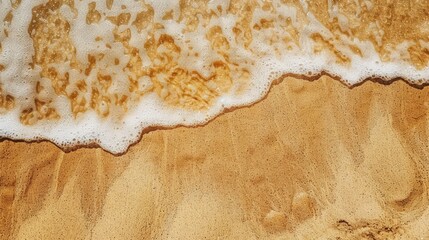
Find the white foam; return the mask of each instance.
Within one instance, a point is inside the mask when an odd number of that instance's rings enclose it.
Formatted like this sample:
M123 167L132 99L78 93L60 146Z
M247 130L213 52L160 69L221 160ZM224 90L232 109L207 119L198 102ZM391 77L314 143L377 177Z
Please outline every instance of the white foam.
M5 68L0 73L0 85L3 93L15 97L15 108L0 114L0 137L32 141L42 139L49 140L60 146L68 147L95 143L112 153L123 153L149 126L191 126L205 123L227 109L256 102L266 94L273 80L284 74L315 75L325 72L339 77L351 86L371 77L378 77L386 80L402 77L413 83L427 82L429 78L429 67L418 69L406 59L411 42L405 41L392 48L391 61L382 61L372 42L333 33L320 22L309 9L307 1L301 0L301 6L288 5L279 0L273 1L274 12L256 8L249 23L251 29L268 19L273 19L274 28L252 30L252 42L247 48L235 32L235 27L241 16L227 11L232 3L227 0L210 0L205 11L213 16L206 22L200 12L194 15L200 20L195 31L186 31L186 20L178 21L181 17L179 1L146 1L155 11L150 25L141 31L132 24L140 12L148 10L142 1L127 0L115 1L111 9L98 0L96 9L101 13L101 20L96 23L86 24L89 0L75 1L75 10L64 4L59 11L70 24L70 39L75 48L77 62L85 69L88 65L88 55L105 54L103 58L97 61L96 68L87 75L71 67L72 62L52 63L60 75L69 74L69 82L64 94L56 94L49 79L40 77L41 66L28 67L34 54L33 40L28 33L33 8L46 2L42 0L24 1L14 10L9 1L0 2L0 20L11 10L14 16L10 26L2 25L0 32L1 47L0 62ZM138 98L130 91L129 77L137 74L126 68L131 56L125 54L128 50L127 46L115 41L113 31L122 32L128 30L132 33L128 46L138 50L142 63L142 68L149 69L158 63L153 62L143 46L151 38L157 39L164 34L170 35L182 52L177 56L173 54L173 60L180 67L190 72L197 72L206 79L213 75L213 62L220 61L226 63L231 70L232 86L224 91L219 90L222 86L207 82L208 88L215 88L221 93L208 108L194 109L169 104L153 91ZM99 106L102 112L111 107L111 114L104 118L92 108L75 116L71 110L72 106L68 96L78 90L77 83L83 79L89 87L95 85L99 74L112 76L112 83L105 94L128 94L129 99L139 99L124 112L117 106L101 101ZM33 106L36 95L39 100L50 103L58 111L59 119L42 119L31 125L24 124L19 120L23 110ZM317 43L311 37L317 33L327 41L332 40L337 50L349 58L349 64L339 63L332 53L326 48L317 54L313 51ZM219 25L223 35L228 41L227 58L212 48L207 36L211 28ZM349 32L349 23L347 17L341 13L333 1L329 1L329 19L337 19L342 32ZM118 27L106 18L130 12L130 22ZM138 90L153 88L152 76L139 76ZM238 79L241 73L234 67L248 70L250 74L243 90ZM375 22L370 30L374 32L377 45L382 44L383 32ZM165 88L161 94L167 94L166 72L159 74L159 80ZM288 28L298 32L298 40L286 43L281 39L294 37ZM36 94L34 84L39 81L46 88L40 93ZM82 98L91 99L92 91L81 92ZM350 44L361 50L361 56L353 52ZM162 46L158 46L158 54L169 50ZM163 17L172 10L172 19ZM305 21L299 15L299 11L304 11ZM290 19L291 25L285 26L285 19ZM420 45L427 47L429 44L421 40ZM362 10L359 5L356 11L359 16ZM155 22L164 27L155 29ZM366 1L367 8L372 6L372 2ZM3 32L8 29L8 38Z

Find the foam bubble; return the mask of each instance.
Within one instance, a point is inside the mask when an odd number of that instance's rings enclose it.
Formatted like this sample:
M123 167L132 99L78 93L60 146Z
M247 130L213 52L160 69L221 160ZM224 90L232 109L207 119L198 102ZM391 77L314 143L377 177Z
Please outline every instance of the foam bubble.
M326 72L353 86L368 78L379 78L385 80L402 77L415 84L427 83L429 79L429 43L427 39L428 25L423 11L428 4L415 4L417 12L423 12L423 16L409 16L406 3L387 4L383 1L317 1L247 0L239 1L219 0L173 1L137 1L133 0L115 1L34 0L30 1L2 1L0 11L0 18L3 22L0 28L0 137L29 140L47 139L63 147L96 144L113 153L122 153L139 138L143 130L151 126L190 126L205 123L227 109L251 104L259 100L267 93L272 82L285 74L314 76Z

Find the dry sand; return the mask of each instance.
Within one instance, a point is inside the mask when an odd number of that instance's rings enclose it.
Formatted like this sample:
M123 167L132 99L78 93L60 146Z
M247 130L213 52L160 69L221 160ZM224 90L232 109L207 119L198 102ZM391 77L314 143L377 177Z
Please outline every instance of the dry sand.
M144 135L141 141L122 156L114 156L99 149L80 149L66 154L49 142L27 144L5 140L0 143L0 239L253 239L429 239L428 169L429 117L427 113L429 88L418 89L400 81L385 85L368 81L351 89L337 81L325 76L315 82L288 78L273 87L267 98L251 107L239 109L222 115L203 127L156 130Z

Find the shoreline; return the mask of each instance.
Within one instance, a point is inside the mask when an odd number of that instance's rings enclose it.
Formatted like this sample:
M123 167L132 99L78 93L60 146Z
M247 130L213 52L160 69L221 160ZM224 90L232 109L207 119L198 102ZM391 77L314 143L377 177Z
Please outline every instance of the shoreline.
M96 143L84 144L67 147L63 147L48 139L29 140L17 139L13 139L5 137L0 139L0 143L6 141L27 143L29 144L46 142L52 144L65 153L68 153L76 151L80 149L100 149L107 153L111 154L113 156L121 156L127 154L131 147L139 144L145 134L155 131L169 130L177 128L198 128L206 126L219 117L225 114L244 108L250 108L266 99L272 90L273 87L282 83L284 79L291 78L297 79L308 82L318 81L322 78L328 78L333 81L336 81L340 83L351 90L364 84L367 82L388 86L397 82L401 82L413 88L421 90L429 86L429 82L424 82L420 84L417 84L400 77L387 80L382 79L377 77L373 78L368 78L356 84L352 85L347 84L347 82L343 81L339 78L323 71L322 73L312 76L292 74L285 74L275 80L273 80L266 94L261 98L252 103L244 105L237 106L230 108L226 108L220 113L216 115L206 122L204 123L193 125L159 126L150 126L142 130L137 140L130 144L126 151L121 153L113 153L108 150L101 147Z

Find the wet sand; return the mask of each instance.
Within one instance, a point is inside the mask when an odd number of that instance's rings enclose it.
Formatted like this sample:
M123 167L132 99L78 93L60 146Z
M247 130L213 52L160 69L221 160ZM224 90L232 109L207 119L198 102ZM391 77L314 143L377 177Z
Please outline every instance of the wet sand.
M336 80L324 76L315 82L288 78L274 86L266 98L253 106L225 113L203 127L156 130L144 135L139 143L133 146L123 156L114 156L100 149L80 149L66 154L49 142L27 144L5 140L0 143L0 239L8 239L239 239L429 239L428 162L429 149L428 144L429 117L427 113L429 88L418 89L400 81L385 85L368 81L351 89Z

